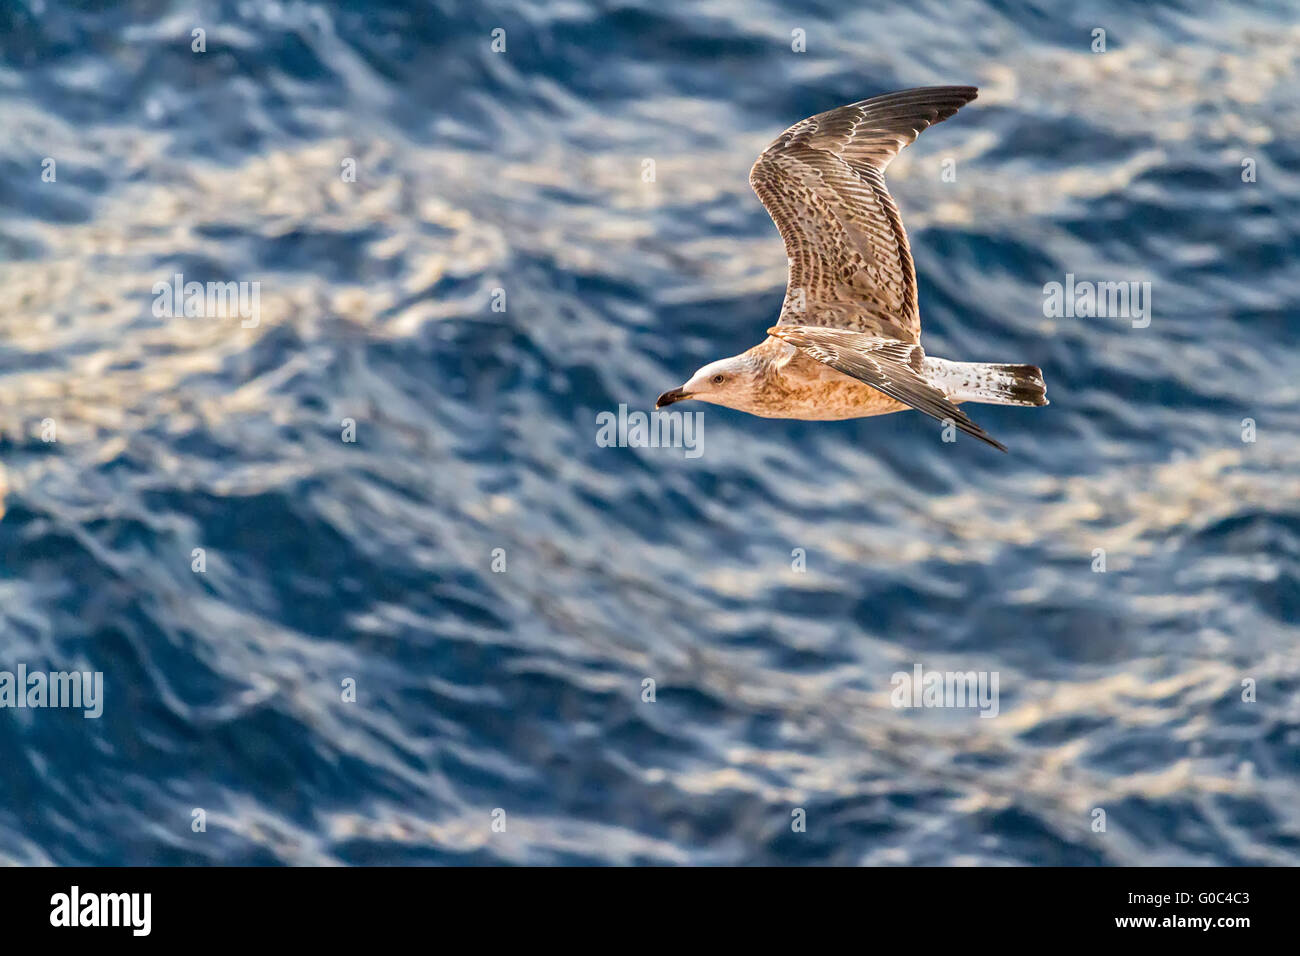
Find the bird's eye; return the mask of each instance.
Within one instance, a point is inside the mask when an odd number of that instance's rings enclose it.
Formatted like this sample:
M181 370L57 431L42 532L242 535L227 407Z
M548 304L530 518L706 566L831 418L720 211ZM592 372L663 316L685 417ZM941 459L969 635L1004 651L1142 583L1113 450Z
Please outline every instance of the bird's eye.
M717 385L721 385L725 380L725 375L721 374L716 374L712 379L713 384Z

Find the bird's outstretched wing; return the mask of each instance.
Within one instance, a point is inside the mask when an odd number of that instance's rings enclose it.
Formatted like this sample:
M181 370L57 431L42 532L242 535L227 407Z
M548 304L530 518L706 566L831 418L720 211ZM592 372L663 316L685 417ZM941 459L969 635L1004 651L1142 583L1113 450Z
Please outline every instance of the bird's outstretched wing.
M821 363L858 380L905 404L941 421L951 420L957 428L1005 452L1007 448L990 436L970 419L937 388L924 378L919 368L923 353L919 345L839 328L779 325L768 329L768 333L794 346Z
M822 113L795 124L768 146L751 169L750 183L781 233L789 260L789 280L779 323L846 328L883 338L917 343L920 331L914 265L900 216L882 177L892 158L929 126L949 118L978 95L975 87L946 86L914 89L883 95Z

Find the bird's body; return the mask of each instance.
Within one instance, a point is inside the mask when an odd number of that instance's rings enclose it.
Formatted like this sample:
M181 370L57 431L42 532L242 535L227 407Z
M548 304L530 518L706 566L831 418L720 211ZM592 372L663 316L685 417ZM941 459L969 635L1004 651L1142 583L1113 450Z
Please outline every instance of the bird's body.
M946 119L977 95L973 87L934 87L888 94L802 120L779 137L758 157L749 180L779 229L786 246L790 275L780 318L767 339L742 354L705 365L687 383L660 396L657 408L690 397L766 417L829 420L864 417L915 408L1005 450L956 407L962 401L1023 405L1047 405L1041 374L1035 366L957 362L926 356L919 343L920 325L915 273L902 220L884 184L883 173L890 160L928 126Z
M742 355L755 363L756 387L744 394L737 395L738 402L729 406L761 417L812 420L837 420L871 416L907 409L906 405L851 377L837 372L775 337L769 337Z

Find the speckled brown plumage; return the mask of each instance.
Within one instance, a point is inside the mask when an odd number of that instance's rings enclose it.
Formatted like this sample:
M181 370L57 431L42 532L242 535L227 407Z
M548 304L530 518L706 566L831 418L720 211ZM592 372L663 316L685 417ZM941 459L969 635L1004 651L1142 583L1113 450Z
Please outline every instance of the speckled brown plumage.
M920 325L913 260L899 213L882 177L890 161L923 130L951 116L978 95L974 87L936 87L889 94L832 110L796 123L764 150L752 168L749 181L779 230L786 247L791 271L779 324L848 328L884 338L919 342Z
M825 420L864 417L915 408L1006 451L956 406L961 401L1026 405L1047 404L1041 373L1035 366L953 362L926 355L919 344L920 322L915 271L903 222L884 182L884 171L897 153L931 125L946 120L978 94L974 87L949 86L908 90L869 99L805 119L788 129L763 151L751 169L750 182L784 239L790 274L779 319L769 338L742 354L705 365L686 384L659 397L658 407L691 397L767 417Z

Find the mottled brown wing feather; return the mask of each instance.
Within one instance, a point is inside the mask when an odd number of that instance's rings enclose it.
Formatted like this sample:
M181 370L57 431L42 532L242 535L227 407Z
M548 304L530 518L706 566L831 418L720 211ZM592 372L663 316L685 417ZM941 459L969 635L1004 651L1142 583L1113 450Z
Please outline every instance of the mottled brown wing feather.
M768 330L770 334L794 346L818 361L858 380L905 404L941 421L951 420L957 428L1005 452L1006 448L970 419L938 389L919 374L919 363L923 355L919 345L838 328L779 325Z
M787 252L790 274L780 323L845 328L875 336L910 342L919 342L920 326L913 261L900 216L882 176L892 158L929 126L948 118L977 96L976 88L951 86L914 89L872 98L805 119L782 134L762 153L750 172L751 185L781 233Z

